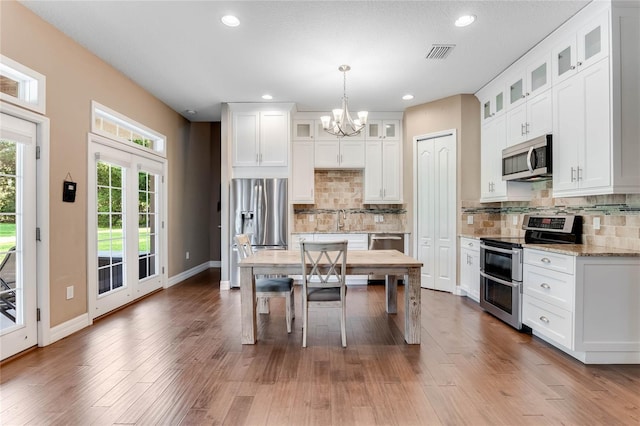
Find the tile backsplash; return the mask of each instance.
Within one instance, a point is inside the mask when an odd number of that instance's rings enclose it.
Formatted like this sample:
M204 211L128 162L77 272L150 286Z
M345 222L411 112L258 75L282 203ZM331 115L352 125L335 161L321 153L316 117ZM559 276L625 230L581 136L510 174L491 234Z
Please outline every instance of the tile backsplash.
M294 205L294 232L352 232L356 231L371 232L406 232L406 212L402 205L372 205L363 203L363 186L364 179L362 170L315 170L315 205ZM338 219L340 224L345 224L337 229Z
M528 202L515 202L493 203L463 202L460 217L460 233L470 235L488 235L523 236L524 232L521 228L524 214L574 214L583 216L583 242L587 244L616 247L640 251L640 194L622 194L579 197L553 198L551 180L533 183L533 199ZM600 218L600 229L594 229L593 221L596 217ZM468 215L473 215L473 225L467 224Z

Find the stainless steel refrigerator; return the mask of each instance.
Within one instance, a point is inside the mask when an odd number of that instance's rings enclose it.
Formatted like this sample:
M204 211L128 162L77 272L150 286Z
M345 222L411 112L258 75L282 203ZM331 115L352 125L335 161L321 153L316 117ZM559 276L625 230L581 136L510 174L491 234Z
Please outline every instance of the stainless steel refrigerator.
M239 234L248 234L254 251L265 249L287 249L288 197L287 178L241 178L243 179L231 179L230 198L231 259L230 272L230 287L239 287L239 269L238 265L239 257L234 241L234 237Z

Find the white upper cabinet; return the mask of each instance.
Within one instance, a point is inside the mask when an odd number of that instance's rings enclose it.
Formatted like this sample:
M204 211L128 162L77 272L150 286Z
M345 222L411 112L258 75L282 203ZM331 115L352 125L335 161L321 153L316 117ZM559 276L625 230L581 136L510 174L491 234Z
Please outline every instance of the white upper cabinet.
M606 191L611 184L611 157L609 105L609 62L605 60L554 86L554 108L555 118L553 152L553 186L554 196L584 195Z
M294 140L292 143L291 203L298 204L315 204L314 183L314 142L310 140Z
M365 144L364 140L354 140L350 138L340 138L334 137L333 140L315 140L315 168L333 169L346 168L365 168Z
M315 133L316 127L315 120L311 119L294 119L293 122L293 135L292 139L295 141L313 141L315 138Z
M538 57L519 69L508 82L508 90L507 133L507 147L544 134L551 133L552 129L552 102L550 89L551 87L550 56L548 53Z
M378 140L375 139L366 141L366 161L364 185L364 203L369 203L382 204L389 203L398 204L402 203L402 143L398 140Z
M400 120L369 120L366 126L366 139L369 140L376 139L393 140L397 141L400 140Z
M552 77L554 84L558 83L568 78L609 55L609 11L604 11L600 15L583 26L576 32L568 33L564 39L552 50Z
M504 85L500 84L497 88L491 88L487 91L488 93L488 98L481 100L482 114L482 123L504 113L505 107Z
M285 111L232 111L232 163L234 167L277 166L287 166L288 162L289 136L289 113Z

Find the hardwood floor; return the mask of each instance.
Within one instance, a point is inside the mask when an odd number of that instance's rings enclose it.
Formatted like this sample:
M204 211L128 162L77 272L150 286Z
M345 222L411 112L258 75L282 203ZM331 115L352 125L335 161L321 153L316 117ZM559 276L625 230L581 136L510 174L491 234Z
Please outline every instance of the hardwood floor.
M341 348L339 313L328 308L310 311L308 349L301 348L301 318L295 318L293 333L286 334L284 299L272 299L271 314L258 316L258 346L240 345L240 291L218 291L218 270L210 270L105 318L86 329L45 348L39 348L0 367L0 424L103 424L356 425L393 424L402 425L473 425L640 424L640 366L586 366L530 335L519 333L482 311L474 302L445 293L422 290L422 346L403 344L403 303L397 316L384 312L384 286L350 287L347 297L348 348ZM296 313L301 313L298 288L296 290ZM399 300L405 295L400 287Z

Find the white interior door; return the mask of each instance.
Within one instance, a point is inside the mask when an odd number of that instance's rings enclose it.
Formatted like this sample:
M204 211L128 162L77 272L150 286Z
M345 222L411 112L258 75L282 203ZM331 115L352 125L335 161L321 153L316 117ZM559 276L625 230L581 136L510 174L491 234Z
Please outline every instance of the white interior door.
M36 259L36 153L36 124L2 113L0 120L0 359L4 359L37 344Z
M417 200L416 222L418 259L423 263L421 282L422 287L443 291L454 292L456 283L456 258L457 254L456 235L456 193L456 138L454 134L447 134L442 136L417 138L417 180L416 184Z
M90 158L89 205L89 278L91 285L92 318L98 317L162 287L163 283L162 267L164 254L163 245L163 200L164 194L163 163L110 146L95 142L90 144L89 154Z

